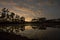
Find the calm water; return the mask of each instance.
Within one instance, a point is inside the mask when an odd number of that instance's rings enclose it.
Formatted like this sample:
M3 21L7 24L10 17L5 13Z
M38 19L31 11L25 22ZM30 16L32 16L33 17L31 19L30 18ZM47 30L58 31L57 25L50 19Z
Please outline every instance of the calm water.
M60 25L58 28L58 26L54 27L42 27L41 25L31 24L22 24L18 25L11 25L7 26L9 25L4 26L0 26L0 32L2 30L6 32L13 33L17 35L20 35L25 36L29 38L37 39L42 40L60 40L60 27L59 29Z

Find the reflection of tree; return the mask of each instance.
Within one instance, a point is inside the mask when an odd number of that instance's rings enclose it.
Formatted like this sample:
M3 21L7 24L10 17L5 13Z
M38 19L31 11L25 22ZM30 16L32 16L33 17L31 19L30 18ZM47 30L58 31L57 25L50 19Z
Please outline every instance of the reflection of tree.
M42 25L36 24L32 24L34 25L31 25L33 29L45 30L46 28L47 27Z
M21 32L19 31L24 31L25 29L25 25L21 24L22 25L14 25L8 26L10 25L6 26L8 25L4 26L2 26L1 25L0 30L6 31L4 32L16 33Z
M23 23L21 26L20 24L21 31L24 31L25 29L25 25Z
M46 26L39 26L39 29L44 30L46 29Z

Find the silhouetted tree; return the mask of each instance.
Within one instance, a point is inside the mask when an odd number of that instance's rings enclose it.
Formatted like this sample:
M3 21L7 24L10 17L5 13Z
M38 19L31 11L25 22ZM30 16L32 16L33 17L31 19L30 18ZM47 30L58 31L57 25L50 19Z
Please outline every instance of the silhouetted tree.
M16 15L15 17L15 21L19 21L20 20L20 16Z
M37 19L32 19L32 22L37 22L39 20Z
M16 15L16 17L19 21L20 16Z
M6 12L7 10L7 18L9 18L9 12L7 8Z
M44 18L38 18L39 22L45 22L46 20L46 18L42 17Z
M11 12L11 13L10 17L13 18L15 14L16 13Z
M1 18L4 18L6 13L6 8L3 8L2 10L2 14Z
M25 21L25 18L23 17L21 17L21 20Z
M25 21L25 18L23 17L20 18L22 23L26 22Z

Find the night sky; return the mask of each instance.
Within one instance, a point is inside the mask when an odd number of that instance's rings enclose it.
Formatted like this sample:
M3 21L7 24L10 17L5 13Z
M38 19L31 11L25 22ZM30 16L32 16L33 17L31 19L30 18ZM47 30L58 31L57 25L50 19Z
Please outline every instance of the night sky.
M30 21L32 18L45 17L49 19L56 18L60 18L60 0L0 0L0 9L5 8L5 7L9 9L11 13L12 12L13 12L20 16L24 16L26 19L26 21Z

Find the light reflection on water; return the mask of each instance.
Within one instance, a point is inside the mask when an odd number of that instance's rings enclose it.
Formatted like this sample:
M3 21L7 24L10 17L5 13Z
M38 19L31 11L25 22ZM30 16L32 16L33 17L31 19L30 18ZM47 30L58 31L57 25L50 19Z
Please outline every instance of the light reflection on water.
M25 30L29 30L34 29L30 26L25 26Z
M13 33L19 35L25 36L29 38L33 38L44 39L42 38L46 39L44 38L53 39L59 39L60 37L60 28L52 27L43 27L40 25L11 25L13 26L9 25L11 26L0 26L0 32L2 30L6 32Z

